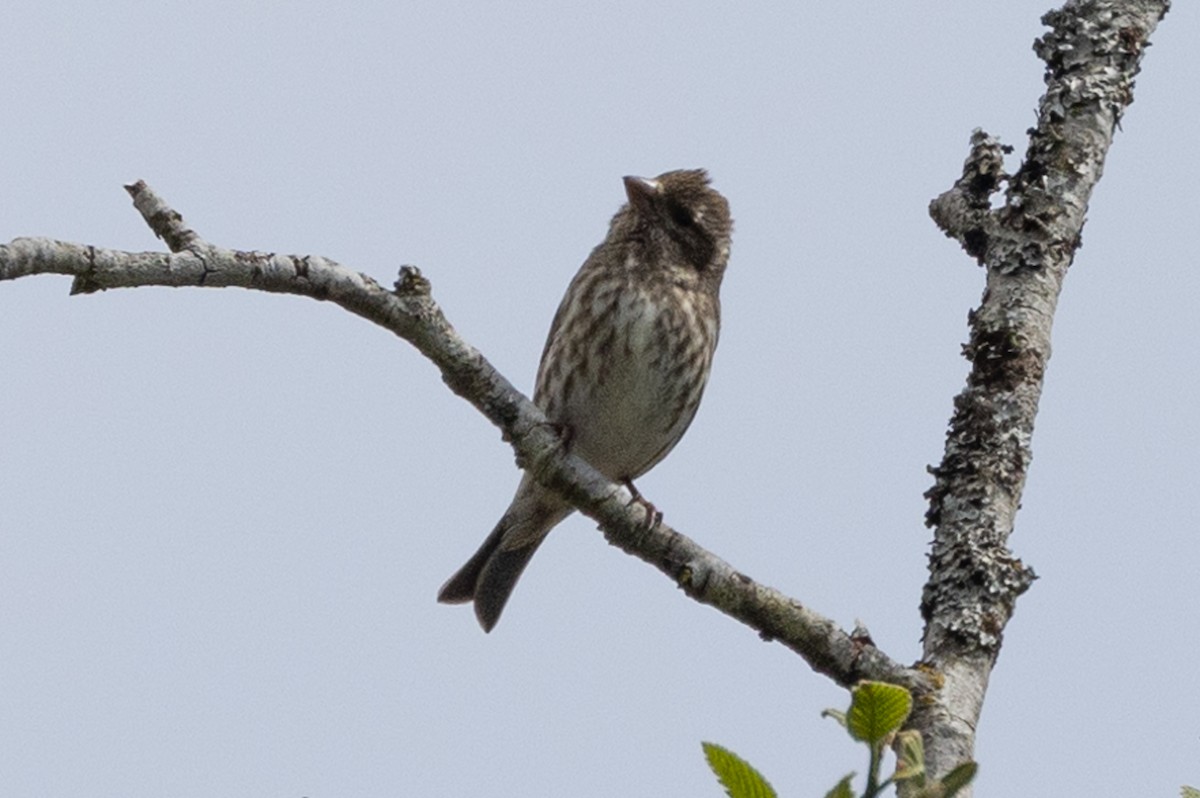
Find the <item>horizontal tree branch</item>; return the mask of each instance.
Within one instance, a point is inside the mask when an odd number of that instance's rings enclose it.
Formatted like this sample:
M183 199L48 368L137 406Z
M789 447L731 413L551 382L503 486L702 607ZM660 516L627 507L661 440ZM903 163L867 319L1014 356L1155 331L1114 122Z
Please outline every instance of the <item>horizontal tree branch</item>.
M431 295L430 284L415 267L403 266L393 290L386 290L370 277L322 257L236 251L212 246L185 225L182 217L142 182L126 187L147 224L170 246L171 253L133 253L45 239L21 238L0 247L0 281L47 273L73 275L72 293L90 293L115 288L146 286L234 287L298 295L332 302L387 329L414 345L439 368L447 385L491 420L515 449L518 464L564 496L599 524L610 543L658 568L694 600L714 607L756 630L763 639L778 641L800 655L814 669L846 687L866 678L898 683L920 694L931 690L934 682L925 671L900 665L877 649L866 634L848 633L828 619L775 589L759 584L667 524L652 525L642 502L631 502L629 490L609 480L563 447L561 438L542 412L454 330Z

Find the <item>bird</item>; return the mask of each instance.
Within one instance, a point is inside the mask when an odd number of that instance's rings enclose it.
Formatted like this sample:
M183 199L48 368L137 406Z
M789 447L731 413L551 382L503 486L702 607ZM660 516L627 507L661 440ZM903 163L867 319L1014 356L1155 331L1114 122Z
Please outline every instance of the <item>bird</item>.
M680 440L693 419L708 380L720 329L719 291L729 258L733 224L727 200L712 185L704 169L671 170L652 178L624 176L626 201L612 218L605 239L590 253L569 285L553 319L539 365L533 400L560 432L567 447L609 479L627 485L636 501L641 499L632 482L660 462ZM437 601L451 604L473 602L477 619L486 633L494 628L521 574L549 532L575 510L566 500L525 472L507 510L475 554L440 588Z

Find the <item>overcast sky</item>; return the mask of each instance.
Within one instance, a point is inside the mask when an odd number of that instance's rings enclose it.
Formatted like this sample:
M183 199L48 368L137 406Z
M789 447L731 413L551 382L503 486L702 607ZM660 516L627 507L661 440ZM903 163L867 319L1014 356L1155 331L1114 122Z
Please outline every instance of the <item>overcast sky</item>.
M860 617L883 649L902 662L917 658L927 542L923 498L967 364L958 354L985 275L927 219L927 202L957 178L972 128L982 127L1023 151L1043 80L1031 47L1048 0L833 4L676 2L530 3L8 2L0 13L0 240L37 235L130 250L162 250L120 186L143 178L218 246L326 255L390 284L400 263L419 264L451 321L517 385L529 389L547 328L563 289L624 198L620 177L702 165L729 199L736 224L718 354L705 402L682 444L638 486L672 524L747 572L850 627ZM408 344L329 304L240 290L140 289L69 298L66 277L0 283L0 794L47 797L721 796L700 754L701 739L725 744L761 768L783 796L818 796L866 759L820 711L848 698L789 651L685 597L656 571L608 546L586 518L566 521L537 555L494 633L483 635L468 608L436 605L434 594L499 519L519 478L508 445ZM1197 593L1200 415L1198 288L1200 16L1181 2L1159 27L1100 185L1060 305L1026 495L1011 545L1042 577L1017 605L979 727L980 795L1175 795L1179 784L1200 782Z

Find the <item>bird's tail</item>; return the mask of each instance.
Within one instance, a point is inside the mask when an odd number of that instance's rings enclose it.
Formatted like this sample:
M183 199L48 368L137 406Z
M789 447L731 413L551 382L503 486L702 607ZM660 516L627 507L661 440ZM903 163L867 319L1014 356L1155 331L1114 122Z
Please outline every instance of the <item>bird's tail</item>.
M485 631L490 632L497 622L511 594L528 563L550 530L571 512L571 508L556 497L547 496L541 501L530 501L519 492L518 497L478 550L439 590L438 601L444 603L459 603L474 602L476 617Z

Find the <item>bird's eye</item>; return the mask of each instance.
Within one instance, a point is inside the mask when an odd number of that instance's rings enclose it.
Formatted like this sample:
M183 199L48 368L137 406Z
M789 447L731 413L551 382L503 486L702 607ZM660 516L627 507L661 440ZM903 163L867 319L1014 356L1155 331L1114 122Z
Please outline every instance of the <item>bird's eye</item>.
M691 227L694 223L694 218L692 212L685 206L676 202L671 202L668 206L668 211L673 221L678 225L682 227Z

